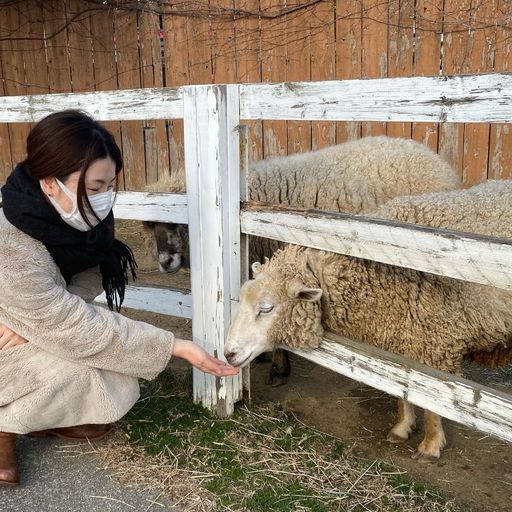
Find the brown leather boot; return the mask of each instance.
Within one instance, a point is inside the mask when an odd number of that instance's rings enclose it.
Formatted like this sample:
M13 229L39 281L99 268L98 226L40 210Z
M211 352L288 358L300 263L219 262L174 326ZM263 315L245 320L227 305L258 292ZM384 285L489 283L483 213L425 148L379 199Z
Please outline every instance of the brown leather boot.
M52 436L64 439L73 440L85 440L94 441L102 439L108 435L112 431L113 427L112 424L85 424L87 425L82 425L70 427L65 427L50 429L29 433L28 436L35 437L43 437Z
M19 485L20 481L17 466L15 448L16 434L10 433L0 432L0 485Z

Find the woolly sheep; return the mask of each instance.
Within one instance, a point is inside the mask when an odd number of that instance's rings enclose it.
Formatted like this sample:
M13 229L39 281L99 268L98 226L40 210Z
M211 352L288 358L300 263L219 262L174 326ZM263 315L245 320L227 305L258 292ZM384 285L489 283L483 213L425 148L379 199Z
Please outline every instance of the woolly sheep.
M498 289L347 256L289 245L262 265L256 262L253 266L254 278L242 286L240 306L231 326L225 346L226 360L237 366L245 365L260 353L281 345L306 349L318 346L324 330L365 342L447 372L461 374L461 362L476 355L512 352L512 294ZM512 182L486 184L467 190L427 194L414 198L397 198L375 211L380 217L405 220L435 226L512 238L512 214L510 210L512 195ZM415 455L421 458L438 458L446 442L439 415L425 410L425 435ZM387 436L392 441L407 439L415 423L414 409L407 401L399 400L399 420Z
M189 255L188 228L187 224L154 222L146 221L143 224L143 229L144 244L147 250L158 263L160 272L169 273L174 273L183 267L189 268ZM182 171L178 170L171 175L165 174L157 181L145 187L145 192L162 192L181 193L185 191L185 186L184 175Z

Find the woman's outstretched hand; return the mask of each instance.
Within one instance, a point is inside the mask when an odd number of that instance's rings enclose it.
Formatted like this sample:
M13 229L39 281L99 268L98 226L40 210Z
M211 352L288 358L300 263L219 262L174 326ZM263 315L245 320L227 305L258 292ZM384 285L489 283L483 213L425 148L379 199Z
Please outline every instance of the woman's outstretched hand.
M218 377L227 376L233 376L239 374L239 369L232 366L227 363L212 356L200 346L193 342L176 338L174 344L173 351L173 355L187 360L191 365L200 370Z
M4 350L29 342L26 339L18 335L8 327L0 323L0 350Z

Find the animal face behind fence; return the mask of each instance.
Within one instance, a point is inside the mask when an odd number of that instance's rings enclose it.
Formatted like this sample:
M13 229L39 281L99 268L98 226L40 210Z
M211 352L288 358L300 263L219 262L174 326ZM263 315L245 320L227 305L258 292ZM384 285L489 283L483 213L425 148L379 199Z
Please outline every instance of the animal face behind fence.
M183 224L146 222L144 226L151 231L152 236L150 240L150 249L153 256L158 263L160 272L172 273L176 272L183 266L189 266L188 233L187 226Z
M323 291L318 288L309 288L298 279L283 283L278 283L270 276L259 272L259 263L252 266L256 278L247 282L242 286L240 306L230 327L225 345L225 356L228 362L235 366L244 366L263 352L273 350L276 346L283 345L294 347L315 347L320 343L322 332L320 299Z

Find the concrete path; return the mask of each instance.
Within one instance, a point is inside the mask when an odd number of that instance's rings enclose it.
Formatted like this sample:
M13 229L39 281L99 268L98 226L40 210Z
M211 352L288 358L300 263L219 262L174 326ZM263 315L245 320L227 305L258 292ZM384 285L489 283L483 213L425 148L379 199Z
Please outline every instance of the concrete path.
M17 447L19 466L22 481L20 487L10 487L0 486L0 512L136 512L179 511L169 506L167 501L156 493L127 487L119 483L111 473L101 468L101 464L94 454L77 454L70 450L62 447L75 444L58 439L35 439L19 436Z

